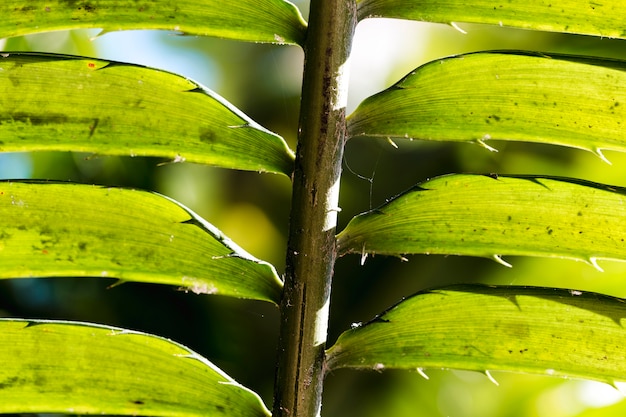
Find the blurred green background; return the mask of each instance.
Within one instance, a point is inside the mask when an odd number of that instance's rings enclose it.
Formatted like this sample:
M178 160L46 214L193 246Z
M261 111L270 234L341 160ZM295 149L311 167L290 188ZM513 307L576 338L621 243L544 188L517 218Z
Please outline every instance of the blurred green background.
M11 317L72 319L101 323L150 332L177 340L204 355L240 382L258 392L271 407L278 315L276 308L262 303L188 294L169 287L129 283L109 288L113 281L83 278L79 279L25 279L0 281L0 316ZM162 32L130 31L97 36L99 30L82 30L0 40L0 49L7 51L42 51L91 56L141 64L170 71L192 78L217 92L264 126L282 135L295 150L303 54L299 48L241 43ZM207 219L255 256L273 263L283 271L290 200L290 180L276 175L239 172L148 158L125 158L65 153L39 153L35 154L0 154L0 178L28 178L69 180L92 184L108 184L154 190L179 200ZM450 416L459 417L522 416L555 417L624 415L626 404L617 390L604 384L493 372L497 386L483 374L442 370L426 370L428 381L416 372L335 372L327 378L322 415L327 416ZM501 151L494 154L476 145L397 141L398 150L385 141L360 138L347 143L341 193L340 229L354 215L377 206L388 198L429 177L455 172L538 174L567 176L625 186L626 155L607 151L610 166L589 152L544 145L489 142ZM626 297L626 265L602 262L603 274L587 264L572 261L508 258L512 270L486 259L432 256L411 256L408 262L382 257L371 258L361 267L357 256L348 256L337 261L331 309L330 342L354 322L365 322L403 297L425 288L471 282L562 287ZM361 22L357 30L352 58L349 112L364 98L388 86L419 65L451 54L490 49L515 49L625 58L626 45L623 41L461 24L463 33L452 26L378 19ZM307 2L297 3L306 16Z

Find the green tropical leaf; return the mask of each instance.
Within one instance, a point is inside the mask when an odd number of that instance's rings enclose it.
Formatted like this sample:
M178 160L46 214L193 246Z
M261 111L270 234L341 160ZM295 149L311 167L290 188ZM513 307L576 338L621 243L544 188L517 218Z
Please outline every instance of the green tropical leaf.
M364 325L354 324L354 328L343 333L328 353L329 370L341 368L395 369L450 368L485 372L499 370L589 379L609 383L624 382L626 371L626 351L622 348L626 332L622 324L626 314L625 300L594 293L552 288L459 286L423 292L408 298Z
M626 32L622 18L626 6L623 1L604 2L569 0L554 2L547 2L540 0L512 0L496 3L486 0L475 0L470 4L461 0L446 1L390 0L357 0L359 18L378 17L398 18L439 23L465 22L470 23L480 23L536 30L573 33L620 38L626 37Z
M0 184L0 278L89 276L118 278L122 281L134 281L173 285L197 293L217 294L278 302L283 285L273 266L255 258L233 243L218 230L190 210L168 198L151 192L124 189L61 183L31 183L7 181Z
M599 259L626 259L626 189L578 180L533 176L461 175L447 175L423 182L378 208L355 217L338 236L339 254L352 253L400 255L410 253L441 254L455 254L494 258L501 262L500 255L518 255L569 258L588 262L596 266Z
M626 151L626 137L622 124L626 116L626 93L622 87L626 82L626 61L604 60L558 55L551 56L501 52L469 54L435 61L418 68L392 87L365 100L349 118L349 133L352 137L361 135L397 139L416 139L477 142L482 144L491 139L549 143L589 150L604 158L601 149Z
M155 156L237 169L276 172L291 175L294 156L282 138L260 126L221 97L202 86L180 76L139 66L106 61L48 54L11 54L0 56L0 151L68 150L101 154L135 156Z
M83 323L35 320L0 319L0 381L0 413L53 413L176 416L190 416L211 415L265 417L271 415L257 395L239 384L202 356L179 344L167 339L143 333L113 327Z
M282 0L240 0L226 4L218 0L178 0L174 2L163 0L149 0L140 2L128 0L99 0L95 1L77 0L4 0L0 5L0 15L4 17L0 22L0 38L22 35L38 32L84 28L102 28L106 32L122 30L155 29L169 30L191 35L212 36L246 41L288 44L302 44L306 31L306 24L297 8L290 2Z

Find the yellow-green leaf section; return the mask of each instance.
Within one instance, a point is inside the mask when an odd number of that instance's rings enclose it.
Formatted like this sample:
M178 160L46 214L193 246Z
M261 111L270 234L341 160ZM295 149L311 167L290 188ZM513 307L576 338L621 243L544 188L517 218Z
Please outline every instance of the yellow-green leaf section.
M218 0L175 0L15 0L3 0L0 4L0 38L22 35L39 32L85 28L101 28L107 32L123 30L156 29L175 31L191 35L212 36L245 41L278 43L283 44L302 44L305 35L306 25L299 11L292 3L282 0L241 0L226 2Z
M165 416L169 417L211 415L239 417L268 417L270 413L257 395L239 384L202 356L179 344L167 339L143 333L112 327L84 323L35 320L0 319L0 413L49 413Z
M626 134L622 124L626 117L626 61L606 60L559 55L551 56L504 52L489 52L463 55L435 61L418 68L392 87L365 100L349 118L349 135L353 137L361 135L395 139L420 139L442 141L466 141L484 143L490 139L548 143L590 150L602 157L601 149L626 151Z
M163 157L176 161L186 161L236 169L273 172L291 175L294 155L281 137L263 128L221 97L191 80L166 72L133 65L90 59L49 54L26 54L8 53L0 55L0 151L31 151L46 150L91 152L96 154Z
M500 255L514 255L569 258L589 262L596 266L599 259L626 259L626 189L578 180L537 176L447 175L423 182L378 208L355 217L338 236L338 247L340 254L350 253L399 255L412 253L479 256L495 258L501 262Z
M626 308L625 300L576 290L520 287L457 286L423 292L406 299L369 322L344 332L328 352L328 366L331 371L338 368L385 369L410 369L449 368L486 372L498 370L588 379L613 384L624 381L626 377L626 353L624 349Z
M145 191L64 183L37 183L5 181L0 184L0 278L51 277L83 276L117 278L123 281L134 281L173 285L195 293L216 294L262 300L278 303L282 287L282 283L273 266L255 258L236 245L213 226L185 207L164 196Z
M491 24L510 27L547 31L575 33L599 36L621 38L626 37L626 31L622 17L626 9L626 2L618 0L600 2L596 1L566 0L555 2L539 0L509 0L500 2L481 0L474 0L470 3L460 0L430 0L426 1L416 0L357 0L359 18L378 17L398 18L439 23L465 22Z

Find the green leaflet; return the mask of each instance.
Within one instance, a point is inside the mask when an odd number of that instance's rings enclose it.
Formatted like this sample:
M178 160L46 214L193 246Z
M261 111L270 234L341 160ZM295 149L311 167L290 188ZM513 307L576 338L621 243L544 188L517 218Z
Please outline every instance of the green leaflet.
M305 36L306 24L297 8L290 2L282 0L239 0L226 3L219 0L178 0L174 2L166 0L69 0L3 0L0 4L0 15L4 17L0 22L0 38L47 31L83 28L102 28L106 32L122 30L159 29L175 31L191 35L213 36L245 41L278 43L283 44L301 44Z
M34 320L0 319L0 398L0 413L57 413L170 416L192 416L209 415L265 417L271 415L256 394L240 385L206 359L185 347L170 340L147 334L113 327L83 323Z
M353 253L398 255L412 253L465 255L494 258L501 262L499 255L518 255L569 258L589 262L597 267L597 259L626 259L626 190L585 181L533 176L518 176L447 175L423 182L375 210L356 216L338 236L338 249L340 254Z
M123 281L135 281L174 285L193 292L263 300L277 303L283 286L273 266L251 256L224 236L214 227L188 209L168 198L151 192L64 183L31 183L7 181L0 184L0 278L89 276L118 278Z
M405 0L357 0L360 19L371 17L388 17L440 23L464 22L489 24L537 30L585 34L598 36L624 38L626 33L622 18L626 3L622 0L604 2L571 0L565 0L557 2L548 2L540 0L509 0L505 2L498 2L482 0L474 0L469 4L463 0L431 1Z
M363 101L349 119L349 135L353 137L361 135L393 138L483 142L492 139L548 143L584 149L594 152L603 158L601 149L626 151L626 137L622 124L626 117L626 93L622 87L626 82L626 61L604 60L559 55L551 56L501 52L469 54L435 61L418 68L392 87Z
M291 175L294 155L281 137L263 128L215 93L185 78L169 73L133 65L90 59L49 54L9 54L0 56L0 152L50 150L90 152L98 154L137 156L155 156L237 169L274 172Z
M609 383L624 382L626 371L626 352L623 348L623 341L626 335L622 319L626 317L626 305L624 300L593 293L583 293L579 291L547 288L459 286L423 292L408 298L364 325L355 324L354 328L343 333L328 353L329 370L340 368L386 369L449 368L480 371L499 370L589 379Z

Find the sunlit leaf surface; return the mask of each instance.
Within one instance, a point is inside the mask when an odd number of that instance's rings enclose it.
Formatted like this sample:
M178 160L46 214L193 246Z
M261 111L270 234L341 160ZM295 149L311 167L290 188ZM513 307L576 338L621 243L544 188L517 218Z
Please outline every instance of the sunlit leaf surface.
M291 173L294 157L292 152L281 137L261 127L221 97L192 81L169 73L138 66L105 61L47 54L11 54L0 55L0 151L25 151L50 150L91 152L98 154L136 156L153 156L236 169Z
M626 352L623 348L626 331L623 325L626 314L626 304L624 300L593 293L585 293L575 290L515 287L459 286L419 293L403 301L366 324L355 324L354 328L343 333L328 353L328 362L330 370L344 367L382 370L386 369L449 368L480 371L500 370L589 379L608 383L623 382L626 374Z
M178 416L220 415L225 416L270 416L257 395L237 383L203 357L183 346L164 338L118 328L82 323L33 320L0 319L0 411L4 413L51 413Z
M135 281L173 285L195 293L217 294L278 302L282 284L272 266L253 257L224 236L214 227L188 209L169 199L154 193L126 189L72 184L10 182L0 182L0 278L89 276L117 278L123 281Z
M584 149L601 155L601 149L626 151L626 135L622 125L626 117L626 91L622 88L626 83L626 61L589 59L567 56L524 55L519 53L492 52L463 55L435 61L418 68L389 89L365 100L349 118L349 132L352 137L361 135L395 139L420 139L444 141L466 141L484 143L491 139L548 143Z
M371 17L389 17L441 23L466 22L491 24L512 27L537 30L576 33L608 37L626 37L626 31L623 22L623 14L626 9L626 2L619 0L601 2L591 1L567 0L552 2L540 0L510 0L499 2L484 0L475 0L470 3L460 0L427 0L357 0L360 19Z
M95 1L59 0L3 0L0 4L0 38L40 32L81 28L99 28L109 31L147 29L160 29L180 32L191 35L213 36L246 41L297 44L303 41L306 25L297 8L289 2L281 0L240 0L225 3L219 0L178 0L174 2L166 0L99 0Z
M582 181L535 176L450 175L440 177L421 183L379 208L355 217L338 236L339 253L383 254L398 255L413 253L467 255L500 259L498 255L518 255L568 258L590 262L597 266L597 259L626 259L626 189Z

